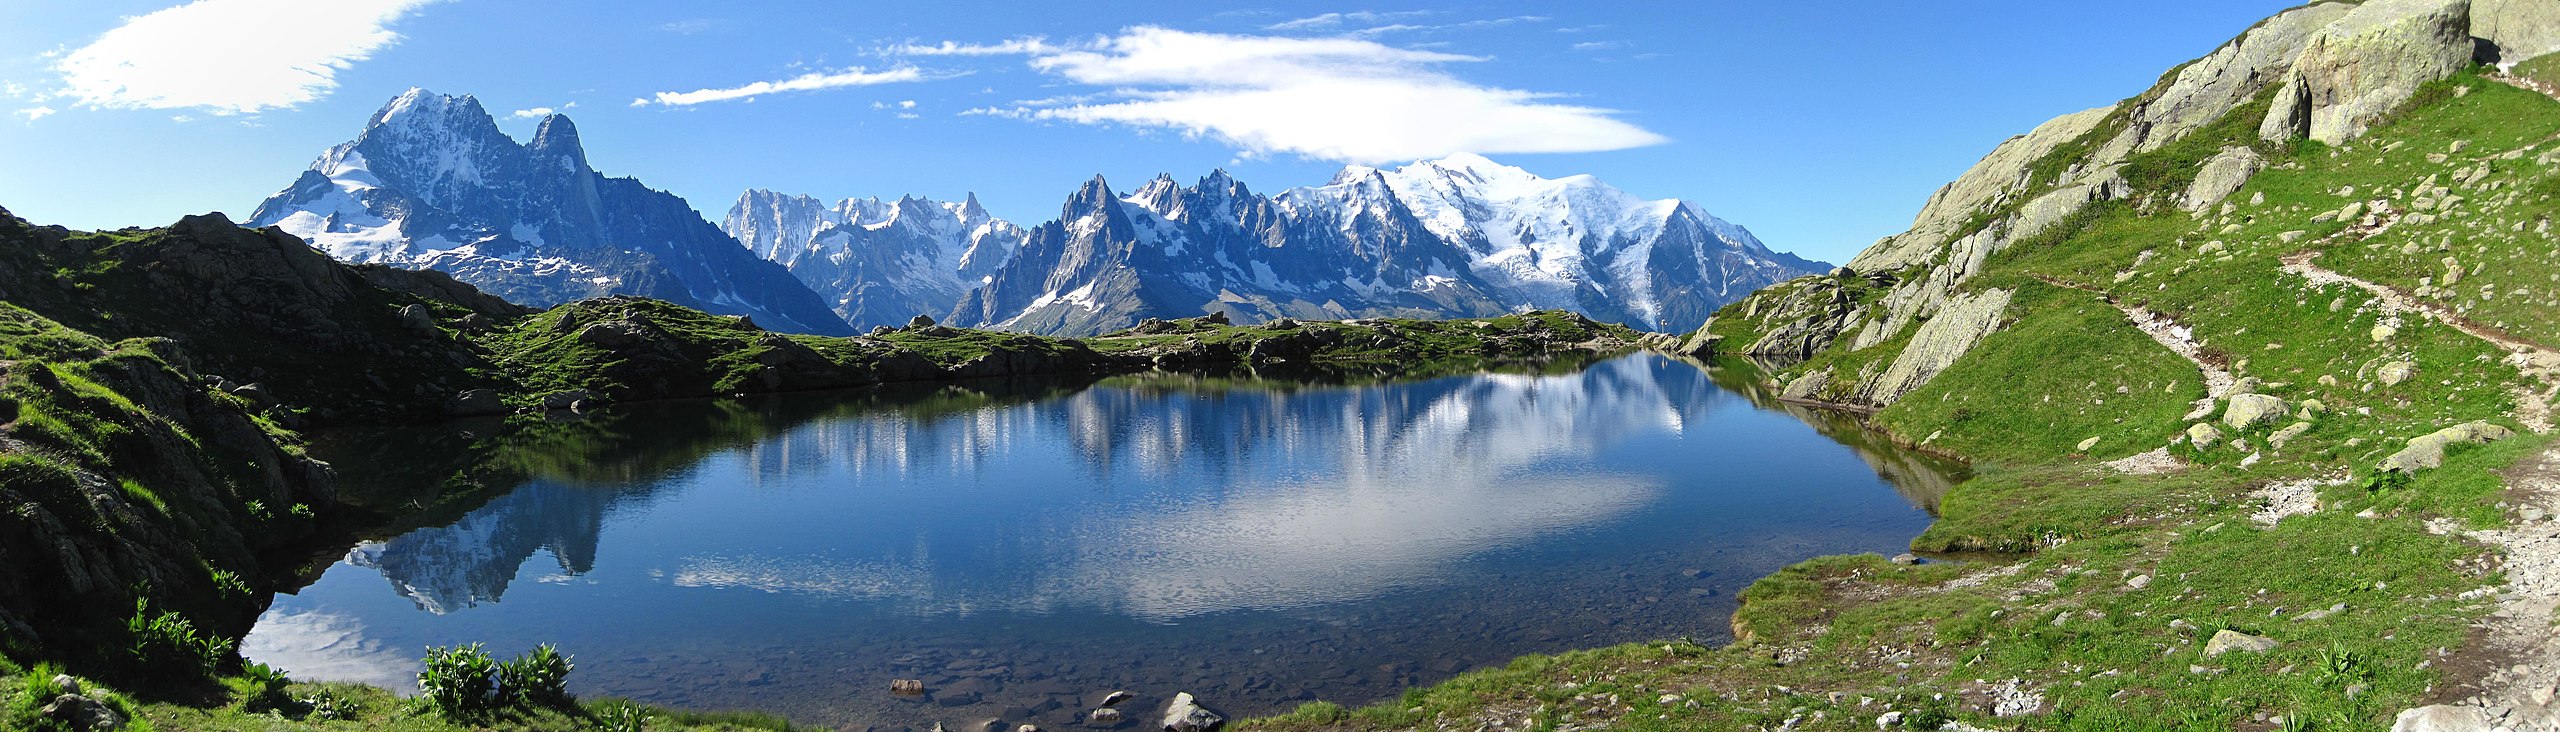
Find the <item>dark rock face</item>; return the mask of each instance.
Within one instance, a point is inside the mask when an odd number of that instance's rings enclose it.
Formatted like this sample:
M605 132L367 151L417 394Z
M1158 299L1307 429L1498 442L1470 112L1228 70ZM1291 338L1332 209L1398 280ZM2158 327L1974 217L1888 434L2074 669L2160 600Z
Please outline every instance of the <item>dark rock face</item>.
M238 584L266 585L291 564L268 557L314 530L292 507L322 510L333 504L333 475L326 465L304 458L251 418L239 399L220 393L184 366L184 353L170 341L128 341L111 346L14 306L0 304L0 319L17 360L0 364L0 392L17 418L0 430L0 503L14 508L0 513L0 626L15 657L69 659L93 669L134 670L122 652L137 598L148 597L153 613L177 612L207 632L235 637L246 631L264 604L238 592ZM214 570L231 575L230 589Z
M260 204L251 225L281 227L344 261L443 271L507 300L541 306L608 294L637 294L724 314L750 315L776 328L819 334L849 334L850 328L784 268L756 258L674 196L627 178L608 178L589 168L576 129L565 116L545 118L530 144L519 145L502 133L476 100L412 90L384 106L356 139L327 151L297 182Z

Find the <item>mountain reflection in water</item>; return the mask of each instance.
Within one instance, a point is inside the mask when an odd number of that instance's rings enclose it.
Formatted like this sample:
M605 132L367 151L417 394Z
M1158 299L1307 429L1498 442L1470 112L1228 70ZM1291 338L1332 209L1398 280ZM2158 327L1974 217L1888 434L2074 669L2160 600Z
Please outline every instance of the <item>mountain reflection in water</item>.
M583 422L505 436L346 436L325 444L364 500L428 507L416 527L358 546L298 597L280 597L246 652L303 676L389 678L383 648L487 640L500 653L551 640L578 655L587 690L697 706L770 708L818 722L887 721L918 726L1018 711L1023 721L1065 723L1092 688L1197 691L1239 713L1273 711L1311 695L1357 702L1451 671L1532 651L1679 635L1719 637L1732 594L1756 575L1816 553L1899 550L1950 480L1951 466L1890 446L1827 414L1782 412L1743 372L1636 354L1561 373L1480 374L1402 383L1338 386L1164 375L1079 384L1019 384L787 397L764 402L635 405ZM873 693L899 673L966 687L921 707ZM389 458L430 453L403 439L466 444L467 467ZM1002 678L949 674L953 660L1004 654ZM457 472L473 476L486 502L437 503ZM540 583L516 582L533 564ZM670 667L695 670L672 685Z

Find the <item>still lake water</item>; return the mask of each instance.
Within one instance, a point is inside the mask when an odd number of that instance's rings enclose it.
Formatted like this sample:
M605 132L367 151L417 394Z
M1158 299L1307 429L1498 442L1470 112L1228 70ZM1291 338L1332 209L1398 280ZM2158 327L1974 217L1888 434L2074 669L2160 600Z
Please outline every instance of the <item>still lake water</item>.
M308 680L353 680L409 690L425 646L485 641L501 657L549 641L577 659L572 691L695 708L763 709L824 726L969 729L989 718L1061 729L1115 688L1133 691L1132 726L1184 690L1229 716L1274 713L1315 698L1358 704L1524 654L1657 639L1727 640L1735 593L1758 577L1811 555L1902 551L1959 467L1893 448L1833 416L1775 404L1745 374L1641 353L1543 374L1487 373L1387 384L1331 385L1158 375L1075 384L999 384L624 407L598 418L501 440L448 429L337 436L316 450L337 463L350 496L418 507L401 533L355 546L299 593L280 596L244 644L244 654ZM459 471L488 486L473 503L441 507L432 496ZM927 696L890 695L891 679L923 679ZM466 454L467 466L426 459Z

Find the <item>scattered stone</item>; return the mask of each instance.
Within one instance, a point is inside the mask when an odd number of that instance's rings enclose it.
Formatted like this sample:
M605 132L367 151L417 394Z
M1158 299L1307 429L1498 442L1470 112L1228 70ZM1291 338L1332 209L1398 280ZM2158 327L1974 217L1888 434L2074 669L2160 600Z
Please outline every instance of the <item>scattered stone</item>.
M459 392L449 399L446 408L447 416L462 417L491 416L505 414L508 408L495 389L480 388Z
M2085 453L2092 449L2102 441L2102 437L2094 436L2081 441L2075 448L2075 452Z
M1116 709L1106 708L1089 710L1086 718L1089 723L1100 725L1116 725L1124 719L1123 713Z
M2148 574L2138 574L2127 580L2126 584L2129 588L2137 590L2146 588L2152 582L2152 576Z
M919 314L910 319L907 328L920 328L929 327L937 325L937 321L929 316L924 314Z
M1899 711L1890 711L1879 715L1875 720L1876 728L1885 729L1900 725L1905 715Z
M1894 564L1908 566L1916 565L1921 563L1921 559L1915 555L1910 553L1902 553L1894 556L1889 560Z
M2209 423L2197 423L2189 428L2186 433L2190 442L2200 449L2207 448L2218 442L2222 437L2221 432Z
M2391 732L2486 732L2492 729L2492 720L2484 709L2473 707L2438 704L2402 711L2395 719Z
M895 679L890 682L890 690L893 694L904 695L922 695L925 690L923 681L918 679Z
M2277 449L2282 449L2292 440L2307 432L2313 426L2307 422L2296 422L2271 434L2267 439L2270 446Z
M398 311L398 316L403 326L417 332L424 333L432 333L435 329L432 313L424 304L411 304L401 307Z
M2393 361L2385 364L2376 370L2376 376L2384 386L2394 386L2407 381L2415 375L2415 365L2407 361ZM2377 332L2383 328L2388 326L2377 326Z
M1123 690L1109 692L1100 700L1097 706L1104 707L1112 707L1134 698L1134 694Z
M2224 629L2216 632L2207 642L2203 650L2203 656L2208 657L2218 656L2228 652L2248 652L2253 653L2270 651L2280 646L2280 642L2270 638Z
M2514 433L2505 427L2485 422L2476 421L2442 429L2430 434L2410 439L2405 448L2383 460L2380 466L2383 470L2410 473L2442 466L2445 447L2455 443L2484 444L2511 437Z
M75 693L64 693L38 710L39 718L62 723L70 729L100 732L123 729L129 720L101 700Z
M1161 727L1168 732L1206 732L1219 726L1225 718L1199 705L1191 693L1182 692L1176 694L1166 710Z
M2288 407L2282 399L2264 394L2244 393L2230 396L2222 421L2236 431L2249 429L2258 425L2280 419L2287 414Z
M2398 328L2388 324L2377 324L2370 330L2369 335L2370 340L2377 343L2385 341L2396 335Z
M2245 185L2247 181L2265 166L2265 159L2254 150L2244 146L2226 146L2217 155L2206 161L2194 180L2181 198L2180 205L2186 210L2200 215Z

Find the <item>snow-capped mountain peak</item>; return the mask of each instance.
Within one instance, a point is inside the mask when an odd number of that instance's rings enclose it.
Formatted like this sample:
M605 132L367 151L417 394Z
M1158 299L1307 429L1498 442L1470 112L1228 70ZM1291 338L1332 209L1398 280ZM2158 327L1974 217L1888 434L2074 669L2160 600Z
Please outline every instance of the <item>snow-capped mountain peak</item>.
M680 199L626 178L607 178L590 169L577 129L566 116L548 116L525 145L504 134L478 100L412 88L383 105L355 139L327 150L293 184L260 204L250 224L278 226L346 261L442 270L511 301L540 306L607 294L642 294L714 312L751 316L769 327L822 334L847 331L814 294L780 267L743 252Z

